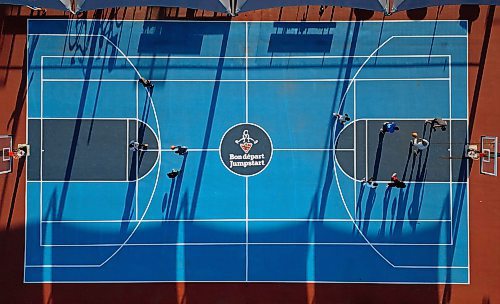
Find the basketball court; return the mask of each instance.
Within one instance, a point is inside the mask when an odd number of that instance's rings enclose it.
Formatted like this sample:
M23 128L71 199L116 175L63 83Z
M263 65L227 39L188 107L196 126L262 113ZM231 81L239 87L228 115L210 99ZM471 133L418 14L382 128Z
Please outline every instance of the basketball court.
M304 22L247 22L28 20L28 108L27 135L30 153L27 163L25 282L328 282L371 283L469 283L469 159L464 157L468 143L467 21ZM410 143L412 131L429 140L429 148L414 156ZM424 122L439 117L447 123L447 128L434 131ZM386 187L395 172L407 184L405 189ZM395 122L401 130L383 135L379 130L386 121ZM132 140L150 145L146 151L132 151L128 146ZM172 152L171 145L187 145L189 154L181 156ZM348 113L351 120L341 125L332 113ZM361 181L374 176L380 185L374 190ZM137 83L140 76L152 81L154 88L150 90ZM496 156L483 169L496 175ZM166 176L173 168L181 171L174 180ZM495 138L486 138L484 144L496 149Z

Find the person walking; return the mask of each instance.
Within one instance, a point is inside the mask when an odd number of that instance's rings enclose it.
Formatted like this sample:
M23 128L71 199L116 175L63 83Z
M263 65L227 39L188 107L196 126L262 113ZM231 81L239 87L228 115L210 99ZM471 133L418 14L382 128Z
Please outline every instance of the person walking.
M184 146L177 145L179 146L172 145L171 148L171 150L175 151L173 152L182 156L187 154L188 152L188 147Z
M338 120L341 124L345 124L348 121L350 121L350 118L348 114L343 114L343 115L339 113L333 113L333 117L337 118Z
M154 88L154 84L149 80L143 77L140 77L138 81L140 83L146 88L152 89Z
M414 154L417 155L421 152L429 147L429 141L423 138L418 137L418 133L417 132L413 132L412 135L411 145L417 149L412 150Z
M435 131L436 131L437 128L441 128L442 131L446 131L446 128L448 124L447 121L446 121L441 118L433 118L435 119L425 121L424 125L429 124L430 124L432 130Z
M173 169L168 173L167 172L167 176L171 179L173 179L179 175L180 171L181 170Z
M406 184L398 178L397 173L393 173L391 177L391 182L387 184L387 187L406 188Z
M376 189L378 187L378 183L375 181L374 177L370 177L367 181L366 178L363 178L361 181L362 185L367 184L367 186L373 189Z
M148 144L143 144L136 141L131 141L129 144L129 148L130 150L135 152L136 151L146 151L148 148Z
M393 133L399 130L399 128L396 124L395 122L385 122L380 130L381 135L382 134L385 134L386 132Z

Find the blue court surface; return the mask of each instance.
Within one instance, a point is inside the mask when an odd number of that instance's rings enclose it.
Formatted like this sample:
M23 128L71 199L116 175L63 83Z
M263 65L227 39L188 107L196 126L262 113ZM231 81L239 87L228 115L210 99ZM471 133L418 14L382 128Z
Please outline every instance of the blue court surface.
M27 169L25 282L154 282L159 281L248 282L469 283L468 162L462 157L468 140L467 73L467 25L466 21L396 22L246 22L28 20L28 141L31 146ZM412 131L431 143L417 155L410 143ZM378 131L385 121L395 122L401 129L392 134ZM393 172L407 184L405 188L387 187ZM446 121L446 128L433 130L426 121L438 117ZM128 143L135 141L148 144L148 149L131 150ZM170 149L172 145L188 146L188 154L180 155ZM380 186L371 188L361 180L374 176ZM155 88L146 88L137 81L141 77L151 80ZM347 114L352 118L343 125L333 113ZM174 168L180 172L173 180L166 175Z

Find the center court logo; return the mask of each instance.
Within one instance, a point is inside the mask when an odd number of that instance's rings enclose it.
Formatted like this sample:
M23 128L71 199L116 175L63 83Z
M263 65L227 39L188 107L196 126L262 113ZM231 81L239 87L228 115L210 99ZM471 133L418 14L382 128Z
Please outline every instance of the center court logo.
M247 123L243 123L231 127L223 136L221 142L219 151L221 159L226 168L235 174L242 176L252 176L257 174L264 170L272 159L272 143L268 134L258 125Z

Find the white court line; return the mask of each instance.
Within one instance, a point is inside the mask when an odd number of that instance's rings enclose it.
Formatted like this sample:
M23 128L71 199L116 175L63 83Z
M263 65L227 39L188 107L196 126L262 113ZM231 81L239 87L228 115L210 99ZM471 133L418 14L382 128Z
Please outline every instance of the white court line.
M371 56L367 55L328 55L292 56L248 56L246 52L246 56L172 56L150 56L144 55L126 56L130 59L183 59L181 60L190 59L238 59L242 60L249 59L282 59L286 60L293 59L333 59L356 58L367 58ZM45 58L72 58L107 59L124 59L123 56L99 55L44 55ZM424 54L410 54L406 55L375 55L370 58L443 58L449 55L445 54L432 54L428 55Z
M435 118L436 117L431 118L427 117L411 118L399 118L395 117L391 118L386 117L383 117L379 118L364 118L361 120L371 121L375 121L386 120L384 121L391 120L396 121L398 120L403 121L420 120L424 121L425 120L431 120ZM443 120L458 121L466 121L466 118L442 118Z
M60 180L46 180L42 181L32 180L28 180L27 183L41 183L39 182L46 183L124 183L128 182L124 180L118 181L120 180L72 180L68 181ZM449 181L405 181L405 183L416 184L424 183L425 184L449 184ZM344 171L340 167L340 170L349 178L353 181L353 177L349 175ZM452 184L467 184L467 182L463 182L459 181L460 182L452 182ZM382 180L377 182L381 184L391 182L388 180L386 181ZM145 177L140 177L139 181L143 179ZM358 180L358 182L360 181L362 180Z
M220 150L217 148L205 148L207 149L201 148L188 148L188 152L217 152ZM169 149L149 149L146 151L157 152L174 152L173 150Z
M248 52L248 23L245 23L245 85L245 122L247 123L249 122L248 115L249 91L249 76L248 63L249 59ZM247 280L248 278L248 273L246 278Z
M354 217L357 218L357 127L356 129L357 122L357 118L356 109L357 105L356 86L356 80L353 80L353 109L354 113L353 130L353 144L354 148L353 155L353 167L354 171L353 173L354 177L353 181L354 191L353 189L354 199ZM361 217L361 213L359 216Z
M273 151L284 151L303 152L322 152L335 151L333 150L340 151L352 151L355 149L341 149L321 148L274 148Z
M266 245L273 246L277 245L282 246L305 245L322 246L326 245L331 246L370 246L365 242L289 242L250 242L252 243L245 242L214 242L210 243L183 242L179 243L128 243L124 246L129 247L140 246L144 247L165 246L246 246L246 248L253 245ZM116 247L120 245L120 243L104 243L102 244L43 244L42 247L112 247ZM448 246L452 246L452 244L442 243L371 243L378 246Z
M43 76L44 78L43 70L43 66L44 62L42 56L41 60L40 69L40 115L41 119L40 124L40 181L43 182L43 159L44 155L43 134L43 129L44 121L43 123L44 111L44 93ZM39 209L40 207L39 213L39 217L40 221L39 226L39 244L41 245L43 242L43 232L42 228L43 212L43 183L40 183L40 190Z
M126 151L125 170L125 179L128 183L129 179L129 171L128 173L129 165L128 161L129 157L129 148L127 148ZM127 117L126 122L126 139L125 143L128 147L129 143L129 120Z
M449 186L450 196L450 216L449 214L451 220L450 225L450 238L452 245L454 241L453 238L453 184L452 155L452 144L451 146L452 138L452 121L450 121L448 131L449 129L449 158L450 156L449 163L449 180L450 182ZM448 82L449 90L449 117L452 117L452 67L451 63L452 59L450 54L448 61L449 67L448 66L449 72L449 84Z
M254 82L340 82L353 81L355 78L319 78L313 79L310 78L306 79L151 79L152 82L191 82L195 83L202 82L243 82L247 83ZM114 79L92 78L87 79L81 78L66 79L58 78L54 78L52 79L45 79L44 82L137 82L137 79ZM362 82L377 81L449 81L449 78L356 78L356 81Z
M470 265L470 237L469 233L470 229L469 208L470 201L469 197L470 193L469 190L469 183L467 182L467 228L467 249L468 265ZM466 98L467 102L466 107L466 115L467 119L466 123L467 127L467 132L466 136L468 144L470 142L469 125L469 87L467 82L466 89ZM467 68L469 65L469 53L468 49L469 43L468 33L469 27L469 23L467 19L467 35L466 50L466 54ZM470 69L466 68L466 83L469 78L469 70ZM467 181L469 181L470 175L470 171L465 169L467 176ZM470 266L468 269L468 279L467 283L470 283ZM471 159L467 158L467 168L470 168L470 160Z
M368 165L369 161L368 150L368 122L369 121L365 120L365 167L365 176L367 179L369 178L368 173Z
M138 218L139 208L138 210L139 202L138 204L139 198L139 164L138 166L139 158L139 153L136 151L133 155L135 154L135 166L134 170L135 178L135 217L136 221ZM139 88L138 83L137 81L135 87L136 95L135 106L136 110L135 133L135 141L138 141L139 135Z
M117 281L109 280L111 281L92 281L93 284L113 284L136 283L140 284L149 283L205 283L240 283L276 283L281 285L286 284L286 285L297 284L305 284L309 283L314 284L373 284L396 285L413 285L417 284L422 285L450 284L457 285L469 285L469 283L440 281L425 282L411 281L402 282L388 281L384 282L376 281L329 281L325 280L321 281L307 281L303 280L287 281L256 280L245 281L239 280L230 281L226 280L209 281L193 280L189 281L185 280L149 280L133 281L129 280ZM37 281L33 280L25 283L32 284L43 284L41 283L50 284L58 283L77 284L89 284L89 281L49 280ZM214 20L209 22L218 22Z
M449 19L447 20L382 20L365 20L361 21L355 20L350 21L343 20L335 21L334 23L427 23L431 22L434 23L438 22L441 23L446 22L457 23L460 21L456 20ZM290 23L287 21L283 21L279 22L275 21L247 21L233 20L229 21L223 20L211 20L210 23L229 23L233 24L244 23L263 23L261 24L270 23L277 24L279 28L280 23ZM148 23L205 23L208 21L202 20L188 20L190 21L182 20L165 20L162 19L158 20L147 20ZM328 20L319 20L315 21L292 21L295 23L305 24L312 23L332 23L332 21ZM123 23L123 21L130 22L140 22L144 23L144 20L113 20L105 20L105 22L118 22ZM104 20L88 19L81 18L83 19L77 19L80 21L91 21L92 24L96 21L104 22ZM50 18L44 19L44 21L67 21L65 20ZM37 23L40 20L32 20ZM29 34L35 36L41 34Z
M27 263L27 231L28 215L27 217L29 211L28 206L28 171L25 174L25 200L24 204L25 208L24 217L24 242L23 265L23 283L26 283L26 271L25 267ZM27 73L21 77L26 77L25 79L27 84L26 91L26 118L25 122L26 130L25 137L27 142L29 142L29 114L29 78L30 72L29 63L26 66ZM26 50L24 56L27 56L24 58L29 58L30 40L27 36L26 43ZM25 159L26 164L26 168L29 168L29 159L27 156ZM29 33L29 23L27 18L26 24L27 28L27 33ZM42 221L42 218L39 219Z
M293 218L278 218L274 219L270 218L261 219L255 218L248 218L242 219L235 218L231 219L145 219L141 221L144 223L187 222L215 222L219 223L224 222L292 222L351 222L351 219L327 219L313 218L309 219ZM56 224L63 223L61 224L80 223L124 223L137 222L140 220L45 220L43 223L51 224L56 223ZM450 219L415 219L417 220L409 219L360 219L357 221L366 222L437 222L450 222Z
M248 280L249 266L249 198L248 200L249 194L248 177L245 177L245 230L245 279Z
M391 37L398 38L432 38L430 39L439 38L466 38L469 36L465 35L413 35L415 36L407 35L396 35Z
M245 176L245 219L246 217L245 226L245 279L247 282L249 278L249 242L249 201L248 197L249 195L248 176ZM248 63L249 59L248 54L249 50L248 37L248 21L245 24L245 81L245 122L248 123L249 121L249 74Z
M433 37L435 37L434 35ZM123 245L123 244L122 243L122 245Z

